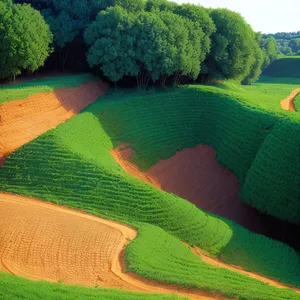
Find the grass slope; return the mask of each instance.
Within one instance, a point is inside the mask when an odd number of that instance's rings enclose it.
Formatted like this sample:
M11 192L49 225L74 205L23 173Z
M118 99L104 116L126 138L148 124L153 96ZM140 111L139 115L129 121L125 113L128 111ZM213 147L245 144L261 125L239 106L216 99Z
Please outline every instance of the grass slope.
M300 281L300 258L294 250L283 244L250 232L237 225L205 213L183 199L155 189L148 184L141 182L124 172L114 160L109 152L120 140L137 142L133 145L137 152L135 160L145 167L161 158L166 158L176 151L186 147L191 147L201 142L212 144L217 148L219 161L227 161L241 177L243 170L248 168L268 133L266 125L278 123L279 115L265 115L259 110L243 106L233 94L228 95L210 87L176 89L171 93L147 94L108 95L66 123L36 139L11 155L4 166L0 170L0 189L6 191L37 197L72 207L83 209L94 214L122 220L131 224L142 222L157 225L170 234L210 252L226 261L277 279L283 282L298 286ZM207 276L207 281L202 281L201 288L220 290L228 296L235 289L241 296L246 293L246 299L255 299L253 295L262 299L299 299L300 295L282 289L283 296L274 289L256 282L245 284L245 276L226 277L223 271L211 271L211 266L204 267L192 261L178 264L183 258L181 252L172 253L166 248L172 255L166 258L170 263L168 268L161 268L158 273L153 266L149 276L163 276L167 279L173 272L177 277L171 281L200 287L199 276L192 279L195 268L217 273L225 278L222 286L216 286L216 277ZM146 266L139 262L133 267L137 273L145 275ZM155 264L155 259L149 259L149 264ZM169 239L165 232L161 239ZM129 260L138 259L137 253ZM148 238L159 235L151 233ZM160 248L154 251L164 251ZM245 153L239 149L246 149Z
M272 63L264 70L263 75L265 75L275 77L300 77L300 56L290 56L292 57L287 57L281 58L276 60Z
M300 112L300 94L299 94L295 97L294 102L295 108L297 112Z
M28 96L40 93L53 92L56 88L69 87L77 87L78 85L86 83L95 80L95 77L89 74L82 74L80 75L74 75L58 77L53 77L45 79L39 79L26 82L18 84L3 86L5 87L0 87L0 104L10 101L18 99L19 100L27 98Z
M240 90L198 86L191 86L175 90L171 93L163 93L144 95L133 94L113 95L107 98L110 102L99 105L98 112L94 112L112 140L115 147L122 141L134 142L132 147L136 152L133 160L143 169L147 169L161 159L166 159L185 147L193 147L200 143L210 144L217 151L217 160L237 176L241 185L241 198L247 203L266 213L281 219L296 223L300 223L300 203L298 199L300 193L299 154L298 139L300 132L300 119L298 115L290 112L284 112L279 106L279 101L272 102L260 92L260 87L256 86L249 92L245 89ZM281 141L281 148L278 148L278 137ZM256 159L263 164L253 163ZM255 106L255 101L250 99L254 98L259 105ZM285 86L283 93L288 92ZM260 107L263 101L265 108Z
M47 300L73 300L77 299L100 300L157 300L182 300L187 298L185 298L173 295L159 295L140 293L133 293L115 289L86 288L75 286L68 286L61 284L56 284L43 281L32 281L4 273L0 273L0 300L38 300L42 299Z
M295 292L284 289L279 289L251 278L226 269L218 268L203 263L201 259L193 254L190 250L179 241L170 235L167 235L162 229L154 228L151 226L142 226L139 231L139 237L131 243L129 245L126 250L126 259L129 271L133 271L149 279L153 279L184 286L190 288L196 288L210 292L221 292L222 295L231 298L238 298L251 300L292 299L300 299L300 295Z

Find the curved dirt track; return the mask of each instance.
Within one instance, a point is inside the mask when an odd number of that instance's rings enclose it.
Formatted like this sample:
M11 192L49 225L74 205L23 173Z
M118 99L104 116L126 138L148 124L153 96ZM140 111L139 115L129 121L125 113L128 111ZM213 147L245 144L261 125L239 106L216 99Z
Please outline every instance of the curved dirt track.
M66 88L58 89L50 93L40 93L29 97L23 100L16 100L0 104L0 160L2 159L23 145L29 142L38 136L64 122L79 112L85 107L94 101L105 92L106 88L105 84L99 81L87 83L74 88Z
M196 299L208 300L213 299L227 299L215 294L211 294L195 290L180 289L175 286L165 286L152 281L142 279L133 274L124 272L124 264L122 260L124 248L128 242L135 238L138 233L132 228L113 221L103 219L81 212L23 196L0 193L0 270L35 280L62 281L69 284L77 284L87 286L97 286L113 288L121 288L133 291L169 294L176 294Z
M281 108L285 110L293 111L295 112L296 110L294 104L294 99L300 92L300 88L293 90L292 92L288 97L280 102Z
M112 154L125 171L135 176L144 181L152 184L156 187L179 196L190 201L198 207L212 213L234 221L251 230L265 234L267 233L266 219L255 210L244 203L238 198L239 186L237 178L224 168L220 167L215 159L216 151L208 145L201 144L191 149L187 148L178 152L173 156L166 160L161 160L146 172L140 171L138 167L129 160L133 153L132 149L127 147L130 145L122 142L116 149L112 150Z
M207 255L204 251L197 247L194 247L190 249L193 253L197 255L206 263L219 268L225 268L230 270L250 277L278 288L289 288L299 293L300 289L295 288L287 285L282 284L274 280L267 278L256 273L246 271L240 267L228 264L221 261L215 258L213 258ZM184 245L188 246L185 242Z

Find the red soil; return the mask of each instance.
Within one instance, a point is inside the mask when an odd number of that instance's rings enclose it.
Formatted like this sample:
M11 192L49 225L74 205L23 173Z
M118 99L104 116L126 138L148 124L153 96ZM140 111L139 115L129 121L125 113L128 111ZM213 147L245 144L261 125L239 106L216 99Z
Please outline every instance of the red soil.
M250 230L263 234L267 234L268 230L268 224L265 216L260 215L256 210L248 206L238 198L239 184L237 178L227 170L219 165L216 160L216 151L209 146L201 144L191 149L185 149L176 153L174 156L166 160L161 160L155 165L150 168L147 172L143 172L129 160L134 152L131 148L122 149L129 144L122 143L119 147L113 150L112 154L125 171L140 179L153 185L167 192L175 194L183 198L188 200L199 208L234 221Z
M281 108L285 110L293 111L295 112L296 110L294 104L294 100L296 96L300 93L300 88L294 90L288 97L280 102Z
M53 128L69 119L91 103L104 93L106 89L106 85L98 81L87 83L74 88L66 88L58 89L50 93L42 93L31 96L23 100L16 100L4 103L0 105L0 161L5 157L23 145L29 142L48 130Z

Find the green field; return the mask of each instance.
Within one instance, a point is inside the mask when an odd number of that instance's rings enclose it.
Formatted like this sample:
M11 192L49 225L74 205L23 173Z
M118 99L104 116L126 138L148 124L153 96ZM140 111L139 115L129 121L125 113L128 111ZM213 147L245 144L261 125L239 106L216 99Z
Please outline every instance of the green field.
M18 99L19 100L27 98L28 96L40 93L53 92L56 88L69 87L75 87L81 84L83 84L95 79L91 74L83 74L79 75L74 75L58 77L52 77L44 79L38 79L22 83L4 86L0 87L0 104L10 101Z
M283 58L281 58L276 60L272 63L263 71L263 75L275 77L286 77L299 78L300 76L300 56L287 56Z

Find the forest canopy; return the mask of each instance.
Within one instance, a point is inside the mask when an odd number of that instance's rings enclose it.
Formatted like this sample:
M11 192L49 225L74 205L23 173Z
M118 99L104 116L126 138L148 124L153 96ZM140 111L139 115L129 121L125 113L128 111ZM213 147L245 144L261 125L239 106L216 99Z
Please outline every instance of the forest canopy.
M26 10L29 19L29 10L37 16L35 22L28 22L32 36L39 36L34 43L42 54L34 54L39 58L37 62L29 59L26 63L22 62L20 68L12 68L17 76L24 68L33 71L43 65L46 58L51 52L49 45L54 35L52 46L55 50L49 59L58 61L61 71L67 67L77 71L81 70L82 65L81 61L85 61L87 67L101 75L111 82L117 82L125 78L134 78L138 86L144 87L151 83L164 85L168 83L179 84L183 79L187 82L196 80L203 81L211 79L235 79L240 81L244 84L250 84L256 81L264 68L277 58L279 52L276 40L272 37L255 33L251 27L240 14L226 9L207 9L201 6L188 4L181 5L165 0L15 0L13 5L10 0L5 0L1 7L14 7L13 11ZM9 20L14 23L6 27L12 26L24 28L18 18L14 17ZM22 61L20 53L13 53L13 60ZM297 49L300 43L297 39L292 41L293 49ZM4 72L2 77L7 77L12 75ZM27 34L16 31L20 35Z
M24 70L28 70L32 72L36 71L39 67L43 66L46 59L52 51L50 45L53 39L53 36L48 25L42 17L39 11L35 10L29 4L13 4L11 0L3 0L0 4L0 78L14 78Z

